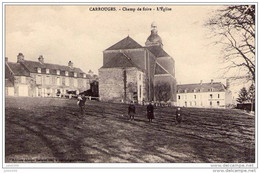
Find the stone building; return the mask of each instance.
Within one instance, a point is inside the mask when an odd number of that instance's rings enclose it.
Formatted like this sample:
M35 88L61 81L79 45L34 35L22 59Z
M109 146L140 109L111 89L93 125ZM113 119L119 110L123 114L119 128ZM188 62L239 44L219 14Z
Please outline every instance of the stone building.
M199 107L218 108L224 108L232 104L232 93L229 89L230 84L228 80L227 79L226 86L220 82L213 82L213 80L212 79L210 83L202 83L202 80L200 83L194 84L189 84L177 85L177 106L186 107Z
M174 59L163 50L163 44L157 30L157 26L153 23L151 26L151 33L144 46L142 46L130 37L128 36L110 47L103 51L103 65L99 70L99 95L101 101L123 102L133 101L137 102L148 101L162 101L167 101L176 102L176 90L175 67ZM167 93L161 93L160 85L168 85L168 90L163 91ZM165 95L168 97L160 97L160 95Z
M33 61L25 60L23 54L19 53L17 57L17 62L8 62L8 58L6 58L5 63L5 90L7 96L19 96L42 97L57 97L66 96L70 90L76 93L84 91L90 88L89 82L91 77L79 68L74 67L72 62L69 60L68 66L46 63L45 64L43 56L39 56L38 61Z

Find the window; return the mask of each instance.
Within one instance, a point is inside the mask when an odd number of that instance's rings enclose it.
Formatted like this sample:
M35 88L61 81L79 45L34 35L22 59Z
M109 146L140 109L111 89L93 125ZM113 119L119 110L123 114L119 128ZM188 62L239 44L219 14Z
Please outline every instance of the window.
M185 107L187 107L187 102L185 100Z
M196 100L194 103L195 107L196 105Z
M210 106L212 106L212 101L210 101Z
M40 88L38 88L38 94L37 92L38 96L38 97L42 96L42 89Z
M196 95L194 95L194 99L196 99Z
M218 94L218 98L220 98L220 94Z
M37 68L37 72L40 73L41 73L41 68Z
M77 79L74 79L74 83L73 81L75 87L78 87L78 83Z
M49 69L46 69L46 74L49 74Z
M21 76L21 83L26 83L26 77L25 76Z
M57 77L57 85L60 85L60 77Z
M211 100L213 97L213 95L211 93L210 96Z
M46 76L45 80L46 78L45 83L47 85L51 84L50 83L50 76Z
M68 76L68 71L65 71L65 76Z
M220 104L219 100L218 102L217 100L217 106L221 105Z
M65 86L69 86L69 78L65 78Z
M74 72L74 77L77 77L77 73Z
M60 70L57 70L57 75L60 75Z
M140 99L142 95L141 91L142 89L140 84L139 89L139 94L140 92L139 96L140 94Z
M181 98L179 94L178 97L179 100Z
M37 75L36 78L36 84L42 84L42 79L41 75Z

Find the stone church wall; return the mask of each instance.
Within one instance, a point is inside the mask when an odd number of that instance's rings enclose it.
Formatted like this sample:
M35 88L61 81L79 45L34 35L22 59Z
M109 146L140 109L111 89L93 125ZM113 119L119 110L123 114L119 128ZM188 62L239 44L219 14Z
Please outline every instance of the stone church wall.
M99 92L100 100L103 101L120 102L124 101L128 102L133 100L134 92L137 92L137 72L138 72L137 68L129 68L125 69L121 68L102 68L100 69L99 70Z

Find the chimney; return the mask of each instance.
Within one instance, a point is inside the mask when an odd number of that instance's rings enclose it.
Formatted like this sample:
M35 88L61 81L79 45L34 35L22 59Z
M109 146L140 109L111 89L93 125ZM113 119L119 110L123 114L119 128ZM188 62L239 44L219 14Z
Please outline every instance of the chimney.
M40 55L38 59L40 63L44 64L42 63L44 63L44 59L42 55Z
M211 79L211 86L213 83L213 79Z
M226 90L229 90L230 86L230 80L228 79L226 79Z
M5 62L8 62L8 57L5 57Z
M68 65L70 68L73 68L73 63L74 62L70 61L69 60Z
M200 80L200 84L201 86L203 81L201 80Z
M23 62L24 60L24 55L21 53L20 52L17 56L17 63Z

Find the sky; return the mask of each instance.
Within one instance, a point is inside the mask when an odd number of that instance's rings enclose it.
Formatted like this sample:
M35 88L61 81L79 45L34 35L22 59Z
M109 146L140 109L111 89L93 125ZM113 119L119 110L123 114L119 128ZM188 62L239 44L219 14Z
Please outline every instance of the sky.
M209 83L211 79L224 82L219 77L219 69L223 66L220 62L220 58L221 54L220 49L212 44L213 40L209 36L209 30L204 25L212 12L221 7L215 6L167 6L172 11L157 11L157 7L163 6L151 6L149 7L156 10L148 11L122 11L123 7L131 8L146 7L149 6L109 6L116 7L117 11L90 11L90 7L99 7L82 5L74 6L30 6L6 6L5 25L5 56L11 61L16 62L16 57L19 52L23 53L26 60L33 60L37 61L39 55L43 55L45 62L66 65L71 60L75 67L79 67L86 72L90 69L98 75L98 70L103 64L103 51L129 35L133 39L143 46L151 31L151 23L156 22L159 35L162 39L165 51L175 59L175 65L176 77L178 84L193 83L198 83L202 80ZM110 7L108 6L98 6L101 7Z

